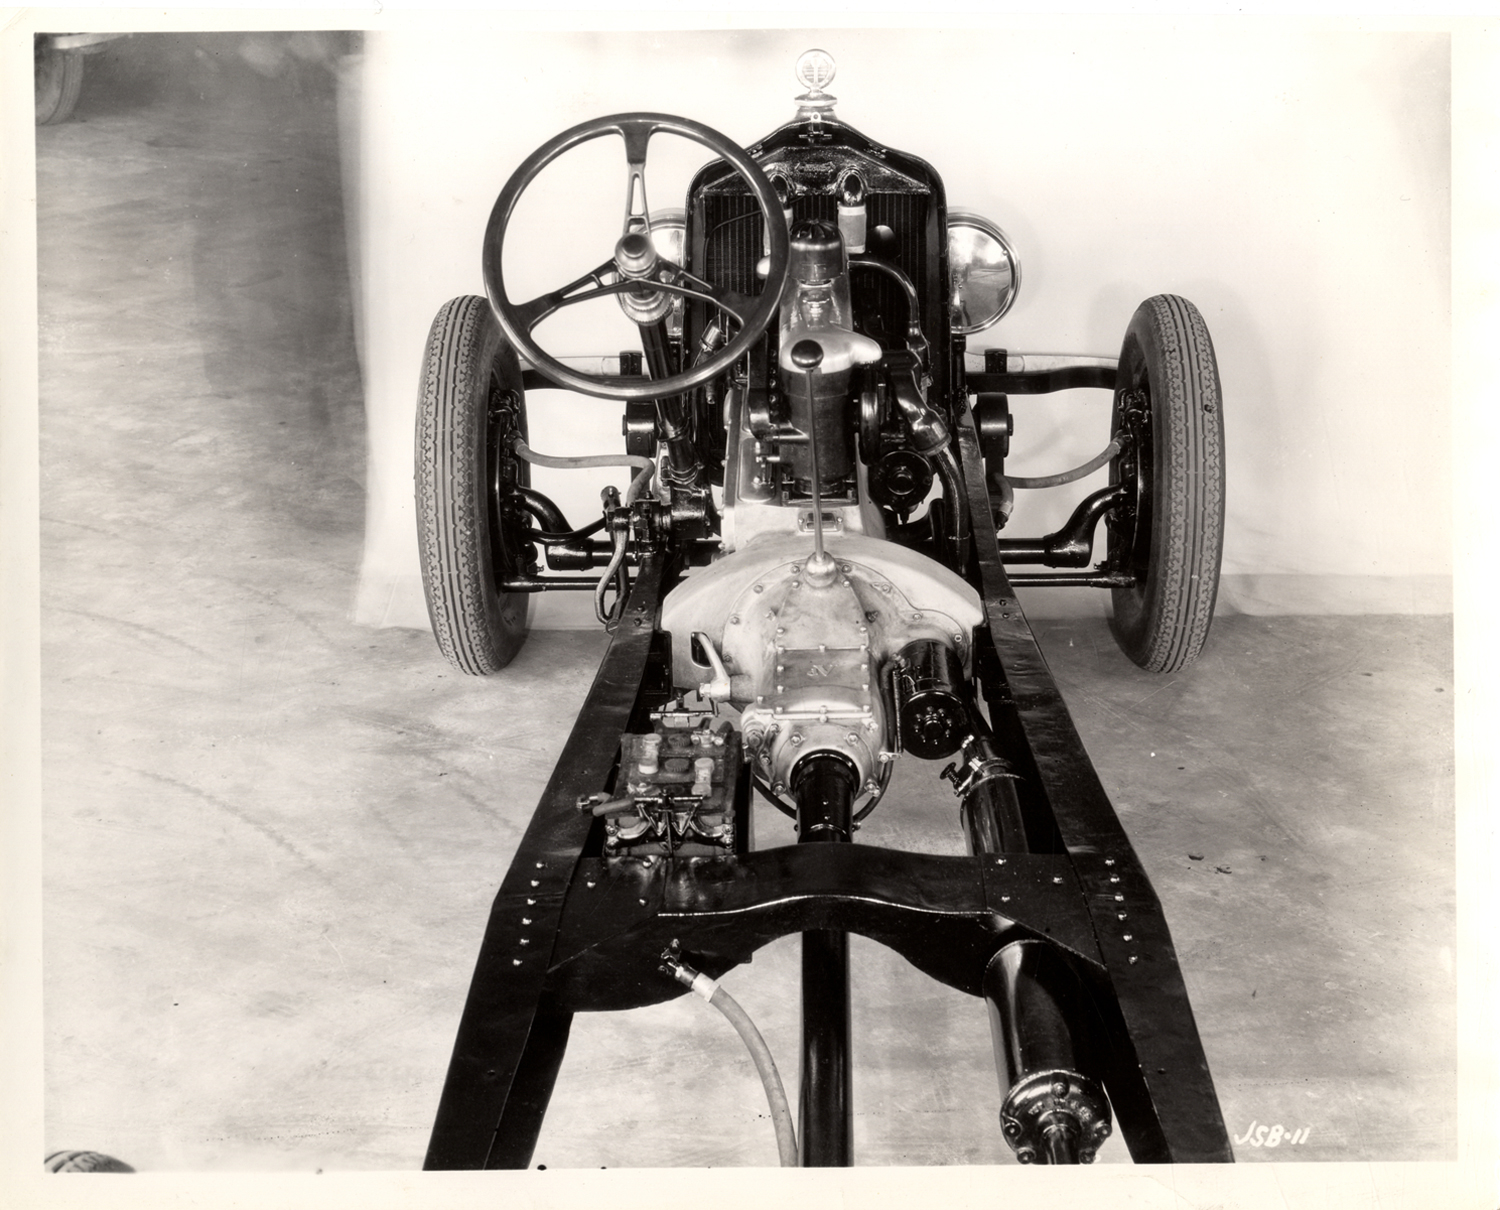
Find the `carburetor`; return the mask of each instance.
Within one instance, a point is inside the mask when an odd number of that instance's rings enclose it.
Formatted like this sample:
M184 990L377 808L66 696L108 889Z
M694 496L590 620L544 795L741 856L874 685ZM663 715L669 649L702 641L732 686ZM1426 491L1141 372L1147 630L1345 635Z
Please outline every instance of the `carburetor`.
M578 809L605 818L604 852L608 855L654 856L658 855L709 856L745 850L746 829L739 824L737 788L742 761L741 737L726 720L716 720L712 713L673 708L652 714L653 729L645 734L627 733L622 736L620 766L614 795L588 795L577 802Z

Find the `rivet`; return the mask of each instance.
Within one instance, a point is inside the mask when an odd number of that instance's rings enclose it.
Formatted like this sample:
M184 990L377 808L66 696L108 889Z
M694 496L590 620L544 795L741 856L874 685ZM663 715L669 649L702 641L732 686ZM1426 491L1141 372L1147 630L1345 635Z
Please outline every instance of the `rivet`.
M518 958L514 958L512 961L512 966L519 966L522 964L522 960Z
M532 879L534 880L530 880L530 886L534 888L539 887L540 884L538 880Z
M535 868L539 869L543 869L546 867L544 862L539 861L535 863Z
M1107 866L1114 866L1116 863L1116 859L1112 858L1106 858L1104 864Z
M1129 955L1128 960L1129 964L1136 964L1138 961L1138 957L1135 955Z
M586 880L586 887L589 889L593 889L596 884L593 880Z
M528 897L526 900L527 905L534 906L538 901L534 898Z
M1054 1096L1063 1097L1067 1096L1068 1088L1066 1082L1062 1081L1052 1083L1051 1090Z
M1123 894L1115 894L1114 898L1116 902L1123 902L1125 898Z
M740 624L740 616L736 614L731 616L729 620L730 624Z
M1118 884L1120 881L1120 877L1117 875L1110 875L1109 881L1113 884Z
M764 590L764 586L761 584L757 584L753 586L753 591L757 593L762 593Z
M523 946L531 944L529 938L522 937L518 939L518 943Z
M796 580L792 580L790 586L792 589L796 589L800 587L800 581Z
M1125 933L1123 935L1123 939L1128 942L1133 940L1133 934Z
M645 898L639 898L638 901L639 905L645 906L647 902Z
M1117 913L1117 918L1122 921L1127 919L1127 913L1123 912Z
M1007 864L1007 859L1004 857L997 857L996 862L997 865L1003 865Z
M1054 876L1052 879L1053 884L1058 885L1062 885L1064 881L1063 876Z
M775 633L779 636L785 633L785 627L777 627Z
M1008 903L1011 899L1011 895L1001 895L1001 901Z
M522 917L521 922L523 926L528 926L533 923L532 919L528 917Z
M778 663L775 668L775 672L779 674L785 672L785 665Z

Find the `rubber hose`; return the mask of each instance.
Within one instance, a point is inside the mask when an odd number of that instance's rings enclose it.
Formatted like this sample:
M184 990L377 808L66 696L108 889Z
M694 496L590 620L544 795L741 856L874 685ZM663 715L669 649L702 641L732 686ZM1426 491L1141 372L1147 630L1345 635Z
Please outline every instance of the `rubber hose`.
M749 1049L765 1090L775 1131L781 1167L799 1167L799 1157L793 1117L774 1059L762 1035L740 1005L729 993L719 985L707 1001L715 1007L730 1021Z
M516 437L513 448L517 456L533 464L556 469L626 466L639 468L626 491L624 501L627 507L636 500L656 470L655 461L642 455L549 456L533 451L522 438ZM594 597L596 618L607 626L624 609L624 591L618 594L614 607L609 611L605 610L603 601L610 584L620 570L624 559L627 535L622 531L615 534L614 549L611 559L595 588Z
M1102 452L1088 462L1071 470L1048 476L1024 477L1006 473L1004 477L1013 488L1038 489L1062 485L1078 480L1092 473L1108 463L1122 451L1119 439L1112 439Z
M634 478L625 495L625 503L632 503L656 469L654 461L643 455L629 455L557 456L545 455L531 449L524 440L517 438L513 447L517 456L531 464L557 469L577 469L584 468L626 466L639 468L639 472Z
M627 536L623 530L614 534L614 548L611 559L594 590L594 598L596 617L602 624L609 625L623 611L625 598L622 586L617 585L617 598L611 609L606 611L604 605L604 598L610 583L621 568L625 553Z

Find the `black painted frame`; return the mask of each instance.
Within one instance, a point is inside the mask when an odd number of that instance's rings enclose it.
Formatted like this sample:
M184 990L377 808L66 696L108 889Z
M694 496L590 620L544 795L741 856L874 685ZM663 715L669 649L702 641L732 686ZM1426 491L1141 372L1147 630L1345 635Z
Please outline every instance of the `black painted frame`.
M605 857L577 798L606 791L613 777L621 732L645 727L646 713L669 697L667 637L655 629L660 603L676 573L668 554L644 556L625 615L492 907L424 1165L428 1169L528 1167L576 1011L620 1011L672 999L687 990L660 968L660 954L674 940L694 966L716 977L778 937L817 929L857 933L889 945L933 979L980 997L987 964L1003 945L1029 937L1056 947L1078 974L1090 997L1091 1043L1124 1140L1136 1162L1211 1162L1232 1160L1229 1140L1162 907L1093 768L1011 586L998 551L977 433L961 406L954 422L974 525L973 581L982 594L987 623L975 634L975 677L999 743L1020 776L1028 832L1049 833L1052 851L939 858L857 844L789 846L714 858Z

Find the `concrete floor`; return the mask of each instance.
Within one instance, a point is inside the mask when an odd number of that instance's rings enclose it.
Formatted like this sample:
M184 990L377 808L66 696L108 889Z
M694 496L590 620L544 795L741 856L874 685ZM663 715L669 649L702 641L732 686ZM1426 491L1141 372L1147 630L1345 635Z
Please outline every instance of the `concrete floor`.
M604 648L602 634L538 632L501 679L477 681L450 672L426 633L356 629L347 620L362 540L363 431L344 265L331 80L312 66L272 79L249 70L228 37L166 42L176 75L143 74L122 51L87 83L75 122L38 131L45 933L46 1146L100 1148L144 1170L412 1169L419 1166L491 898ZM1164 903L1240 1161L1451 1159L1457 1134L1451 620L1441 617L1227 617L1188 673L1152 679L1127 664L1097 620L1043 620L1035 627L1089 750ZM774 1143L754 1073L727 1023L693 998L650 1011L580 1019L535 1161L552 1167L774 1164ZM856 1157L861 1164L1004 1164L988 1032L980 1004L926 981L895 956L856 939ZM765 1031L789 1082L796 1081L795 941L774 945L725 981ZM873 843L955 853L961 844L946 789L928 802L913 770L861 836ZM1309 1131L1303 1143L1256 1146L1253 1124ZM779 818L757 822L762 844L775 842ZM1100 1160L1126 1159L1116 1140Z

